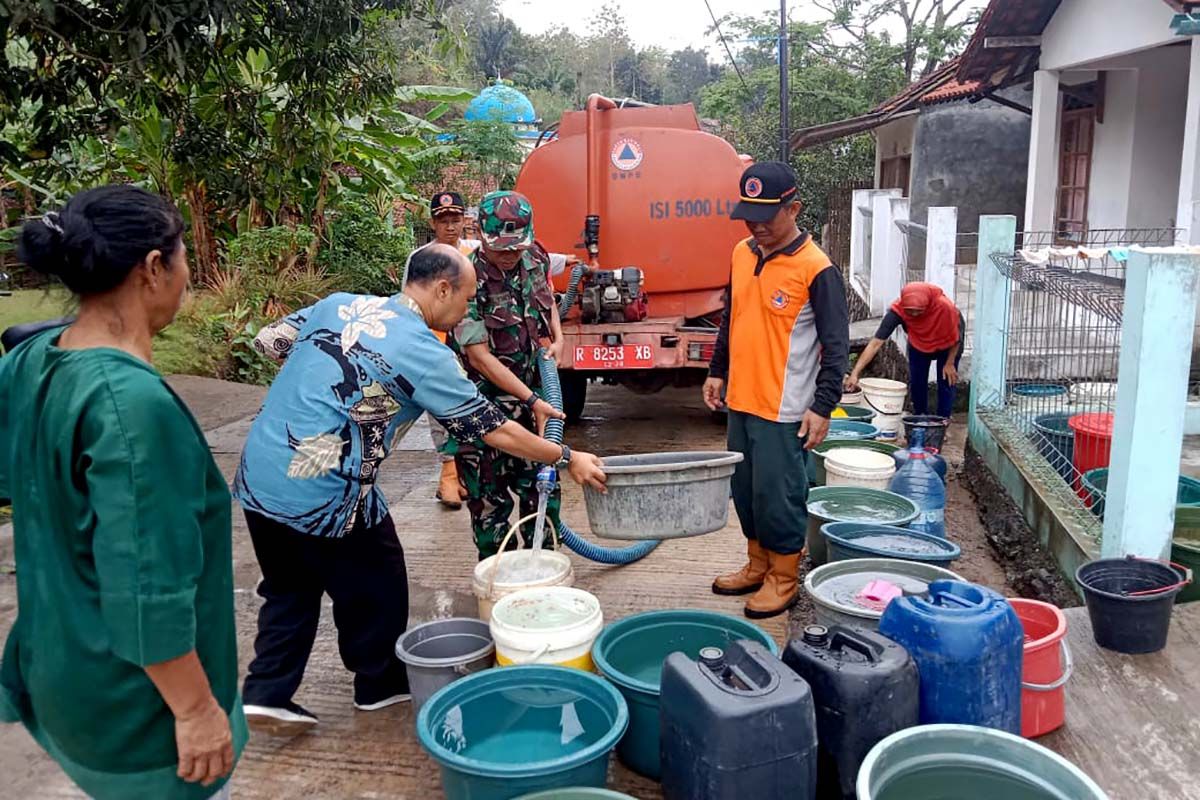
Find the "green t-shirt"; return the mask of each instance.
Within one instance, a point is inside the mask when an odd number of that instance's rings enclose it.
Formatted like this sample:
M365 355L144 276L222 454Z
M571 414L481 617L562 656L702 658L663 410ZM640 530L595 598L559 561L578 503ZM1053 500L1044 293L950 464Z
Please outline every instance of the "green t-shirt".
M231 503L228 488L193 417L152 367L116 349L65 350L55 347L61 328L36 336L0 360L0 498L12 498L18 613L0 664L0 721L20 721L84 791L96 798L172 800L209 797L221 787L185 783L178 778L174 718L142 667L179 657L195 649L219 704L230 716L237 756L248 738L238 692L231 553Z

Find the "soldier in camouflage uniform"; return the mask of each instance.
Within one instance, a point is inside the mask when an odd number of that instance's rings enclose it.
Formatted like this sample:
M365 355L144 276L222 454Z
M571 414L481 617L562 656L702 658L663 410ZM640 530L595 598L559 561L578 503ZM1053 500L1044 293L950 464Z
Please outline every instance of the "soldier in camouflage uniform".
M557 359L562 347L562 332L549 276L550 257L533 239L532 207L526 197L514 192L495 192L485 197L480 203L479 220L482 245L474 256L478 290L463 321L455 328L449 344L460 354L470 376L484 395L502 408L509 417L540 435L547 420L563 416L539 396L540 380L537 358L544 339L550 357ZM536 476L539 466L502 452L477 441L452 443L459 475L466 487L474 535L480 560L496 553L510 525L514 506L524 518L537 508ZM561 498L556 488L548 505L548 515L557 520ZM532 521L523 526L522 534L529 543L533 529Z

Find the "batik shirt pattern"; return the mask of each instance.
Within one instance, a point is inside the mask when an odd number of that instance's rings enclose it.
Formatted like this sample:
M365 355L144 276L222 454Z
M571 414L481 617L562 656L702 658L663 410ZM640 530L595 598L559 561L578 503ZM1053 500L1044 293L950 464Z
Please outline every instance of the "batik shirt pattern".
M380 464L421 413L427 411L457 437L480 438L506 422L506 416L479 393L450 349L437 340L422 318L420 308L403 293L388 298L337 293L270 326L257 336L254 346L266 355L286 360L250 430L234 485L234 495L244 508L311 535L339 537L349 532L361 514L366 525L378 524L388 512L384 498L375 484Z

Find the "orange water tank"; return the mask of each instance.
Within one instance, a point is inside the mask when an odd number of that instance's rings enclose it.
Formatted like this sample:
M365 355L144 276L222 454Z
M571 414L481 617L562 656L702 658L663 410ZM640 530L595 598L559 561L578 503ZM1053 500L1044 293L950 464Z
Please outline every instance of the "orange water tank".
M552 252L573 253L588 261L584 240L585 220L590 212L600 215L599 266L607 270L634 265L644 271L651 317L699 317L721 308L721 294L728 281L731 251L737 242L749 235L743 223L730 220L744 163L732 146L722 139L702 131L692 105L618 108L590 101L588 110L563 114L557 139L534 150L524 164L515 187L533 202L536 237ZM565 287L565 276L558 276L558 289ZM589 114L592 120L591 146L589 150ZM593 183L589 208L589 172Z

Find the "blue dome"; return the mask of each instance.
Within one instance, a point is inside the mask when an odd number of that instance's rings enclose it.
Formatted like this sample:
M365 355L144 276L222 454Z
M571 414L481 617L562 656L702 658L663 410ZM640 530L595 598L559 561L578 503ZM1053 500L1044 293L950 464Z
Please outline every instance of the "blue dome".
M497 82L481 91L467 106L463 117L468 121L501 121L513 124L533 125L537 123L537 116L533 105L525 95L513 87Z

